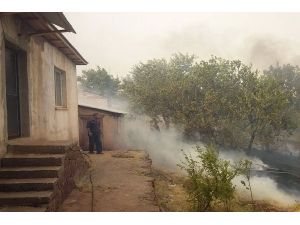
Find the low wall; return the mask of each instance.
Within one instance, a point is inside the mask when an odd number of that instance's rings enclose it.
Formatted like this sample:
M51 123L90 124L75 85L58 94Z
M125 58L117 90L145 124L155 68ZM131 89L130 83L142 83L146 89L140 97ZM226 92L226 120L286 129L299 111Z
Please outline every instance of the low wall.
M75 179L83 175L89 167L88 163L86 159L80 151L80 146L76 145L65 146L65 156L62 168L59 174L59 179L54 189L54 195L52 200L47 207L47 211L56 211L60 205L65 199L72 190L76 187L75 183Z

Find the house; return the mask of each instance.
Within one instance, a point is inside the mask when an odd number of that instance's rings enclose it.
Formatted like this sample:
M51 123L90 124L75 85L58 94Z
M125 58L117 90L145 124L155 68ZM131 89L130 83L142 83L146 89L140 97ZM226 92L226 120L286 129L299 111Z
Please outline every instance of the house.
M79 140L76 65L87 65L87 62L62 34L64 32L75 32L72 26L67 20L63 13L49 13L27 12L25 13L0 13L0 156L1 160L0 177L0 206L21 205L33 206L49 204L46 210L54 210L71 189L72 183L71 178L82 163L79 156L74 157L74 154L80 154L77 148Z
M87 125L87 121L91 119L94 113L98 113L100 118L100 122L102 133L101 137L103 150L113 150L118 149L122 147L122 136L123 122L123 118L126 112L119 110L117 104L114 105L114 110L108 103L107 99L102 97L98 95L84 90L79 86L78 91L78 107L79 129L79 142L82 149L87 151L89 144L86 125Z

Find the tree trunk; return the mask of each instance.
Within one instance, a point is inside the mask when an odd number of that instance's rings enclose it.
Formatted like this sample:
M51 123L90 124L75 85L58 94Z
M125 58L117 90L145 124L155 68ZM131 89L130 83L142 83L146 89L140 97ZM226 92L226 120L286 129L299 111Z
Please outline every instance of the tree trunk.
M251 135L251 136L248 146L247 151L250 152L251 151L254 140L255 139L256 131L253 131Z

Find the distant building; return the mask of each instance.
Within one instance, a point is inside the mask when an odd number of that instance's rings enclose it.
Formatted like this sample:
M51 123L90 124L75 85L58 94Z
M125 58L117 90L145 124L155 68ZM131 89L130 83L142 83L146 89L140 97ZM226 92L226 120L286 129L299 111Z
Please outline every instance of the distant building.
M91 119L94 113L98 113L100 118L101 129L103 134L101 137L103 148L103 150L110 150L119 149L121 146L121 132L123 121L123 117L126 113L119 111L110 109L106 109L102 107L95 105L90 105L84 104L79 102L78 108L79 118L79 142L82 149L87 151L89 146L88 139L88 135L86 125L87 125L87 121Z

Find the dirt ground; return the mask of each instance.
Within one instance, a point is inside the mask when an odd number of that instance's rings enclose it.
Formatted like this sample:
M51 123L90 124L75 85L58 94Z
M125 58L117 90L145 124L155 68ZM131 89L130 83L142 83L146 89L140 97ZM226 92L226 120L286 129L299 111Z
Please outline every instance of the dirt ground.
M89 171L81 180L77 182L77 188L73 190L66 200L62 204L58 211L71 212L79 211L84 212L92 211L99 212L137 212L160 211L156 203L153 184L154 180L151 176L151 161L148 156L144 151L137 151L133 150L125 151L119 151L107 151L102 154L94 154L90 155L91 163L91 173L94 191L93 192L94 197L92 199L92 187L90 180Z
M62 204L58 211L69 212L87 212L91 211L100 212L138 212L159 211L170 212L193 211L187 201L187 194L184 188L184 177L176 173L170 172L155 168L151 168L151 161L145 152L136 150L120 151L107 151L102 155L93 154L89 156L92 165L90 170L86 175L76 182L77 188L73 190L66 200ZM299 211L299 205L289 208L283 208L269 202L259 201L255 201L256 207L254 211L263 212L268 212ZM245 212L249 212L253 211L253 206L250 201L237 198L232 202L230 211ZM210 211L226 211L223 207L216 206ZM90 180L90 171L93 184L93 194L92 187Z

